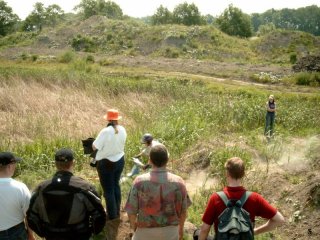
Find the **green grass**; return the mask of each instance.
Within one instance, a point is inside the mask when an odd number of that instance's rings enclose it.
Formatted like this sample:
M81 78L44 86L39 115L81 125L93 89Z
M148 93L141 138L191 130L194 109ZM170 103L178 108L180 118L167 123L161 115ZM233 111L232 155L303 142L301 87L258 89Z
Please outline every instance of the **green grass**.
M39 86L49 94L58 95L59 105L52 107L53 102L37 99L44 104L43 108L53 111L53 117L49 119L46 111L40 112L25 99L28 110L22 109L21 102L15 102L16 98L8 98L3 94L0 99L0 106L3 116L9 117L3 128L0 149L13 151L24 159L17 172L18 178L25 182L32 189L39 182L51 176L55 170L53 162L54 152L61 147L71 147L75 152L77 161L75 172L100 186L97 180L91 180L97 173L89 167L89 159L82 154L81 138L86 137L79 127L83 121L88 121L86 133L94 137L103 126L98 121L100 113L94 111L95 117L88 110L95 104L82 105L77 102L84 98L102 106L100 110L105 111L105 107L116 106L124 114L128 138L126 146L126 172L132 167L130 158L139 152L141 135L148 131L168 147L171 159L179 159L198 145L206 147L213 143L209 149L210 170L212 175L219 177L220 181L216 188L220 188L225 183L223 179L225 160L233 156L238 156L245 160L249 169L252 162L251 147L270 159L277 159L282 142L286 137L320 133L319 123L320 109L320 95L316 93L304 94L281 92L275 93L278 108L276 120L276 133L275 144L266 146L262 136L265 116L265 102L270 93L268 90L226 85L195 80L186 76L181 77L166 75L149 77L138 71L129 74L118 69L106 69L96 64L88 63L83 59L76 59L67 64L33 64L25 62L20 64L4 62L0 66L0 87L12 91L12 96L19 96L19 85L25 86L23 92L34 86ZM193 197L193 203L189 213L189 220L197 225L201 224L201 214L213 189L199 189L199 193ZM130 184L123 184L124 197L129 190ZM80 118L68 116L80 111ZM268 234L257 239L270 239ZM73 94L83 96L73 100ZM179 168L173 170L180 175ZM18 127L26 122L25 128ZM185 165L193 164L190 159ZM72 111L67 107L72 104ZM231 147L226 142L234 143ZM253 186L257 189L262 186Z

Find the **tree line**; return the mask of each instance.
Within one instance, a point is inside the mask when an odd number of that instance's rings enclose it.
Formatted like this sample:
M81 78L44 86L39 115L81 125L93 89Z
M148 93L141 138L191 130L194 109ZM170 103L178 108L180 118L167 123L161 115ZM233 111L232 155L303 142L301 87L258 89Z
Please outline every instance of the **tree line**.
M243 12L238 8L230 4L223 12L220 16L214 17L210 14L202 16L197 6L193 3L189 4L186 2L176 6L172 12L165 7L160 5L152 16L143 18L145 22L155 25L172 24L180 24L188 26L195 25L214 25L222 31L229 35L241 37L250 37L254 35L262 35L267 33L276 29L283 29L305 31L320 37L320 8L314 5L297 9L286 9L277 10L271 9L261 14L256 13L249 15ZM7 4L4 0L0 0L0 36L4 36L18 30L29 31L41 31L43 26L54 26L65 19L66 13L56 3L45 8L44 4L39 2L35 3L34 8L23 22L19 18ZM111 19L123 19L129 17L123 15L122 9L115 2L108 0L83 0L73 9L84 19L97 15L105 16Z

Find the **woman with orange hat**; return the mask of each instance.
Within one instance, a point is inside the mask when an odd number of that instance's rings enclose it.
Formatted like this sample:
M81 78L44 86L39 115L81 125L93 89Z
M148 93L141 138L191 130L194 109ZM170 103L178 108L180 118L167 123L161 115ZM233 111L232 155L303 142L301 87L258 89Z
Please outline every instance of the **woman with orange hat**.
M107 126L101 130L96 139L92 145L93 150L98 150L96 156L97 165L97 169L101 185L103 189L106 202L106 207L109 220L118 219L119 221L120 213L121 196L120 181L120 177L124 168L124 148L127 135L126 131L124 127L118 124L118 120L122 118L117 110L113 109L109 109L104 117L108 122Z
M275 116L276 108L276 104L274 99L274 95L270 95L268 101L267 103L266 101L266 107L267 111L266 118L265 132L264 133L267 138L270 138L273 134L274 126Z

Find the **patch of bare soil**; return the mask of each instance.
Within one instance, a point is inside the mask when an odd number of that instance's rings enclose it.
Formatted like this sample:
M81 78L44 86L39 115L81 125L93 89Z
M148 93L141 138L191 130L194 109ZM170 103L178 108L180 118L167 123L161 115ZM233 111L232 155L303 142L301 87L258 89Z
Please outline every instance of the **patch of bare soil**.
M277 235L281 235L281 239L303 239L319 239L320 233L320 169L311 168L310 161L308 157L308 150L313 143L320 140L318 136L306 139L293 139L283 147L283 151L278 163L272 163L269 167L269 172L265 174L265 177L260 179L262 188L261 193L264 197L279 209L286 219L286 224L276 231Z

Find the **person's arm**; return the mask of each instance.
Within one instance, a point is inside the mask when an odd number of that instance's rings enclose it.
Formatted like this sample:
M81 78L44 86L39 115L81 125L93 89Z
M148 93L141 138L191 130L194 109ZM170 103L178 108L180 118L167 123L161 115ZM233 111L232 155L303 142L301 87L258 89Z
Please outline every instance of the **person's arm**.
M182 213L181 214L179 220L179 240L183 240L184 228L184 224L187 217L187 213L186 211Z
M35 238L33 234L33 232L29 227L27 223L27 221L25 221L25 222L27 226L28 240L35 240Z
M282 214L278 211L277 212L274 217L268 220L265 224L254 229L254 235L256 235L267 232L271 231L277 227L280 226L285 223L285 220Z
M97 149L94 145L93 143L92 146L93 151L96 151Z
M137 227L136 218L137 220L137 215L133 214L128 214L128 216L130 224L131 229L135 232Z
M206 240L208 236L210 231L211 225L209 225L203 222L203 223L200 229L200 232L198 240Z

